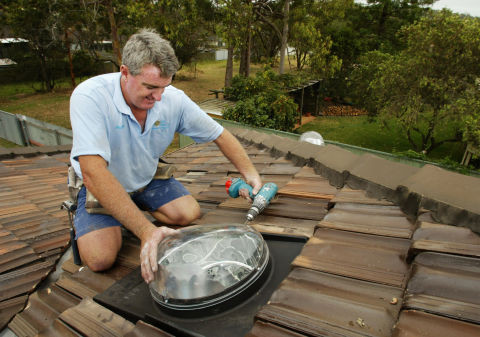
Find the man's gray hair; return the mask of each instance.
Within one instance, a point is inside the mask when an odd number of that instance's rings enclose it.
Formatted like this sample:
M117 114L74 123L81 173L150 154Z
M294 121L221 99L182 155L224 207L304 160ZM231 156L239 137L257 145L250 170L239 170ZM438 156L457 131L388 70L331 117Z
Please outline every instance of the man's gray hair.
M129 72L133 75L139 75L144 65L153 65L159 68L163 77L167 78L173 76L179 68L179 64L173 49L170 44L170 42L164 39L153 29L141 29L139 32L131 36L123 48L122 63L128 67Z

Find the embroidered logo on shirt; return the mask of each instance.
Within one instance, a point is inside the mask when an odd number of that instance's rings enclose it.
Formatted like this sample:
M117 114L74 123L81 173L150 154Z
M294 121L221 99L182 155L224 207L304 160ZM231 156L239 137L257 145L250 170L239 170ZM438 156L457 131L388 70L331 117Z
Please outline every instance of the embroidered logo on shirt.
M165 121L162 121L158 120L154 122L152 129L160 129L162 132L168 130L169 126L169 123Z
M123 123L122 125L117 126L114 128L119 129L123 129L125 127Z

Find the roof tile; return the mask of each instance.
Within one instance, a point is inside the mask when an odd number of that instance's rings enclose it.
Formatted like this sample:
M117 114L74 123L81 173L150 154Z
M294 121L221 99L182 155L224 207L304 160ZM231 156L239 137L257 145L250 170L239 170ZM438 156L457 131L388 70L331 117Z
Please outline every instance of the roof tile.
M328 213L320 223L319 226L329 228L372 234L403 238L410 238L413 232L414 226L405 216L396 214L392 215L388 214L381 214L383 206L379 206L359 207L360 205L356 204L348 209L345 209L345 203L342 210L341 203L337 209L337 205L332 209Z
M349 167L359 158L359 156L349 151L334 145L326 145L323 151L317 153L313 159L312 166L315 168L316 172L330 180L331 184L337 187L343 187L345 183L347 173L344 171Z
M75 330L86 336L94 336L115 337L122 336L133 330L134 324L126 320L120 316L96 303L90 298L85 298L79 304L64 311L59 317L59 319L71 326Z
M395 193L397 186L401 185L406 179L415 174L420 170L418 167L391 161L371 154L362 154L348 169L349 175L347 179L347 183L351 188L365 190L369 193L378 197L384 197L390 200L395 200Z
M291 330L286 329L274 324L269 323L257 320L254 325L252 329L245 337L301 337L306 335L298 333Z
M432 165L425 165L424 167L404 181L402 185L406 187L411 193L416 193L422 197L422 205L426 208L435 211L439 221L448 224L467 225L475 231L480 233L480 192L480 179L475 177L468 176L448 171Z
M48 288L40 290L31 295L25 309L15 317L9 325L9 327L17 336L34 337L41 331L47 328L58 316L62 312L70 307L76 305L80 302L79 298L63 290L57 286L54 285Z
M413 310L407 310L402 312L392 337L449 337L454 336L471 337L480 336L480 325L476 325L469 323L440 316L430 314L425 312Z
M414 261L411 278L408 284L404 305L406 308L420 310L480 324L480 294L478 290L480 275L480 259L428 252L419 254Z
M301 268L295 268L282 283L278 289L274 292L267 305L258 312L257 317L261 319L281 325L302 333L319 336L390 336L401 306L402 289L352 279Z
M415 255L423 251L432 251L437 252L480 257L480 236L472 231L468 228L425 222L421 222L413 236L413 241L411 249L411 253Z
M331 273L394 286L401 288L405 287L409 271L409 268L405 260L411 242L405 239L384 237L366 234L319 228L306 244L298 257L293 261L292 265Z

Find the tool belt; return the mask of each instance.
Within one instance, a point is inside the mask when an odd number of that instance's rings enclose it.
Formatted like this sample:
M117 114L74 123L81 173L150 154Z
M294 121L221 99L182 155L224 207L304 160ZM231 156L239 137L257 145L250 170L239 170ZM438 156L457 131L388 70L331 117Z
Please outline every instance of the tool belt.
M78 199L78 194L83 186L83 182L81 178L77 176L72 166L69 166L68 171L68 184L69 194L72 201L76 204ZM100 203L92 193L86 188L86 195L85 208L88 213L93 214L103 214L110 215L108 211L103 208ZM157 167L157 169L152 180L163 180L170 179L173 175L176 170L176 166L165 162L160 158ZM144 187L140 189L129 193L130 195L136 193L143 191L146 188Z

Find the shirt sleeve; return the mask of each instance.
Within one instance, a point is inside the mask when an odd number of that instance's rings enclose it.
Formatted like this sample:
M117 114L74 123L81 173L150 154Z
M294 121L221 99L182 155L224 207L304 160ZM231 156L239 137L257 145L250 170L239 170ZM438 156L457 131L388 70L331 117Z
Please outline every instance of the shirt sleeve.
M82 93L77 93L73 92L70 101L70 114L73 136L73 143L71 157L77 162L80 155L99 155L108 162L110 162L111 155L105 118L105 108L108 112L108 106L100 107L101 100L95 100L91 97Z
M183 93L182 102L182 117L177 131L182 134L191 137L196 143L203 143L212 141L218 138L223 131L223 127L219 123L214 120L186 95Z

